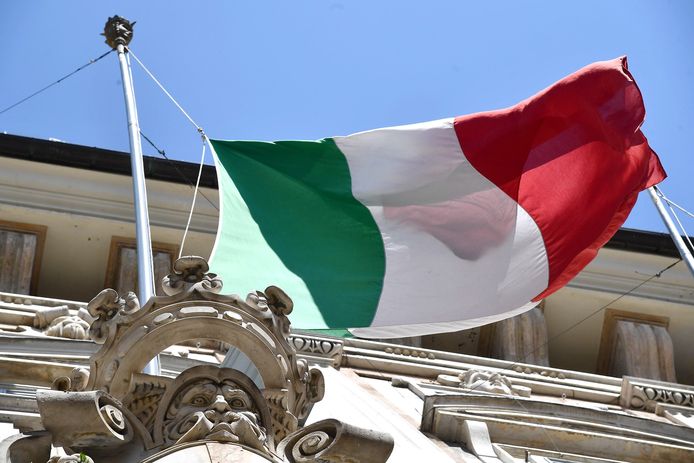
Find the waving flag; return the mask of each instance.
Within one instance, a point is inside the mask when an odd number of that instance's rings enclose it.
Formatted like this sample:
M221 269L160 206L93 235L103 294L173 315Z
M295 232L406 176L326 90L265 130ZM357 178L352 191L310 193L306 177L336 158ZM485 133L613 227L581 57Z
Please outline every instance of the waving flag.
M235 291L243 293L277 284L294 299L293 327L307 329L370 328L355 333L374 337L407 336L461 329L495 321L522 312L567 283L586 265L624 222L640 191L662 180L666 175L640 129L645 113L641 94L626 66L626 58L591 64L512 108L416 124L386 128L314 141L212 141L217 161L221 204L219 231L210 266Z

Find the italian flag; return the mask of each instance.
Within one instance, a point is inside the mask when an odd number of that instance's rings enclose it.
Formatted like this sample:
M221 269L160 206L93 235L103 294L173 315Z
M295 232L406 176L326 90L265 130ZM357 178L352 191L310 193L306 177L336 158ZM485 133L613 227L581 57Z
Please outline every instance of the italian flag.
M666 175L640 129L645 113L641 94L626 66L626 57L589 65L521 103L507 109L310 141L211 141L217 162L221 208L218 234L210 265L232 291L244 294L273 285L280 287L295 301L291 321L296 329L354 329L354 334L371 337L397 337L463 329L488 323L522 312L567 283L596 256L597 251L621 226L642 190L662 180Z

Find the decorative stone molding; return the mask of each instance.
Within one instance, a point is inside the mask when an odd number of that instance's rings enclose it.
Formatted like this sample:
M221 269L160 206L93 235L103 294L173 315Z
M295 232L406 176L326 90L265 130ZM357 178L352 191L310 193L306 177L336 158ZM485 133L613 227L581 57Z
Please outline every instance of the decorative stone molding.
M82 449L95 447L102 448L112 448L119 447L130 442L133 438L136 431L136 421L131 418L131 414L124 409L120 403L102 391L76 392L44 391L37 391L37 401L42 422L46 430L52 434L53 443L67 448ZM142 435L142 428L137 428L138 433ZM79 417L79 419L69 419L69 417Z
M44 306L36 305L36 301L28 299L17 301L0 301L0 324L4 325L2 330L12 332L26 332L32 334L42 334L52 337L59 337L69 339L85 340L89 338L88 331L93 319L85 309L75 304L61 304L50 306Z
M197 288L201 290L215 293L219 293L222 288L222 283L216 274L208 273L209 267L207 263L203 258L195 256L184 256L175 261L173 268L173 273L165 277L162 283L162 287L166 295L173 296Z
M420 429L445 441L450 445L456 443L463 444L483 461L515 461L510 458L503 458L494 444L514 447L514 458L524 461L523 450L554 449L556 461L624 461L644 463L667 461L693 461L694 451L693 430L687 427L668 422L664 419L648 419L644 413L625 413L610 407L586 407L585 403L557 401L547 401L539 395L531 398L521 398L504 395L437 393L425 396ZM481 424L467 427L464 422ZM484 437L486 426L490 439Z
M94 460L90 457L84 454L75 454L67 456L55 456L49 459L47 463L94 463Z
M79 302L56 300L31 296L15 297L18 296L6 293L0 293L0 332L23 333L33 336L42 335L81 340L88 339L87 331L93 319Z
M434 353L421 351L413 348L399 347L386 347L384 350L385 353L399 355L410 357L434 360L436 358Z
M297 445L306 454L288 461L318 461L309 454L325 455L321 461L382 461L386 459L332 460L340 455L348 455L343 448L346 444L358 448L375 448L388 440L381 434L355 428L337 422L326 424L335 443L314 447L314 436L307 436L298 425L323 397L326 388L321 370L309 367L308 358L324 358L339 364L342 346L340 340L318 339L291 335L288 316L293 308L293 301L280 289L273 286L251 294L244 300L235 295L221 295L222 281L208 272L207 262L197 257L184 257L174 264L173 273L164 279L165 296L153 297L142 306L132 292L122 298L112 289L103 290L86 306L92 321L88 334L102 347L90 358L90 371L79 368L53 381L54 391L40 391L37 396L43 426L51 434L53 444L62 446L69 453L83 451L99 463L169 460L171 454L206 441L243 448L267 460L279 462L275 446L283 440L305 438ZM233 347L246 355L258 372L258 386L241 371L209 365L198 365L184 371L175 378L142 374L142 368L166 347L201 338Z
M60 376L54 379L52 385L52 389L54 390L66 392L70 391L74 392L83 391L85 388L88 381L89 371L82 367L78 368L75 368L71 371L69 376Z
M112 289L104 289L94 298L88 303L87 308L89 315L95 318L90 327L90 336L96 343L101 344L105 342L107 335L105 329L109 322L118 316L125 318L141 309L138 298L133 292L129 292L124 298L120 298L117 292Z
M159 376L154 376L138 373L131 376L130 390L124 399L124 404L140 421L148 429L152 428L154 417L163 396L172 381L171 379Z
M525 386L513 385L509 378L500 374L482 370L469 370L456 376L448 375L438 375L436 380L440 385L455 387L472 391L477 391L497 394L517 396L530 397L531 393L531 388Z
M667 383L625 376L622 381L622 388L620 396L620 404L623 408L640 410L644 410L650 412L655 412L658 404L668 404L691 408L694 412L694 387L677 384Z
M59 317L52 321L51 323L45 331L45 335L79 340L85 340L89 339L89 332L90 324L77 315L69 315L67 316Z
M292 334L289 338L289 342L299 355L310 358L318 363L337 368L341 365L344 341L337 339L325 338L321 338L313 336L305 336L297 334Z
M40 329L45 329L51 325L56 319L68 316L70 316L70 311L67 305L61 305L59 306L42 308L35 313L34 318L33 327Z
M204 365L186 370L170 384L162 398L151 428L155 443L161 442L166 446L207 439L223 442L239 443L258 450L273 450L273 439L268 439L266 427L271 425L270 414L261 392L248 377L235 370Z
M530 365L516 365L513 369L515 372L525 374L536 374L544 377L561 379L562 380L567 378L564 372L551 369L547 369L537 368Z
M88 304L90 314L96 318L91 329L92 337L105 345L92 359L88 389L102 389L117 397L125 397L133 374L138 373L151 358L165 348L192 338L212 338L233 345L246 353L259 370L266 388L283 391L285 411L300 419L304 417L313 403L321 398L322 378L319 371L309 369L305 360L298 359L294 348L289 343L289 322L287 315L292 311L292 300L277 287L268 287L265 292L250 294L245 302L236 296L219 295L222 282L212 274L206 274L207 264L202 258L184 257L174 264L174 274L168 276L164 284L169 296L153 297L142 309L132 294L121 300L113 290L104 290ZM294 429L283 429L281 433L288 433Z
M618 377L627 376L646 378L657 381L676 382L673 341L668 331L670 319L661 315L644 314L606 308L597 367L597 373Z

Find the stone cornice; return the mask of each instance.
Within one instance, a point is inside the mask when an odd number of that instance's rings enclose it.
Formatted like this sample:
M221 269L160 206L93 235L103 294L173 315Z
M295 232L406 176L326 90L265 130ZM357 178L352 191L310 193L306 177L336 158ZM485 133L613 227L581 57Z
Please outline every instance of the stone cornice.
M658 256L620 250L608 249L602 249L597 258L567 285L570 288L584 289L615 294L624 294L628 292L632 296L683 304L694 305L694 279L682 262L644 284L642 283L669 265L675 262L677 258Z
M129 177L96 171L91 172L69 167L36 163L15 159L3 159L3 167L0 171L0 203L16 206L129 222L133 222L132 189ZM147 183L151 225L172 228L181 228L186 222L193 192L189 186L149 179ZM206 233L215 233L217 226L217 210L201 197L196 205L196 212L190 229ZM213 201L217 208L216 190L204 189L205 195Z

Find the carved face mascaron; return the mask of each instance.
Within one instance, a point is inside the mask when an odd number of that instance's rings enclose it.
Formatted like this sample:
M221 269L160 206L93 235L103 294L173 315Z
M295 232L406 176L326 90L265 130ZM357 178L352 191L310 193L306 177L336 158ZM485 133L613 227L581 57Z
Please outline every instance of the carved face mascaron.
M163 422L163 437L170 445L199 440L210 440L239 443L261 450L266 444L267 436L265 430L261 425L259 408L249 392L231 378L213 378L203 376L196 378L192 378L178 390L167 408Z

